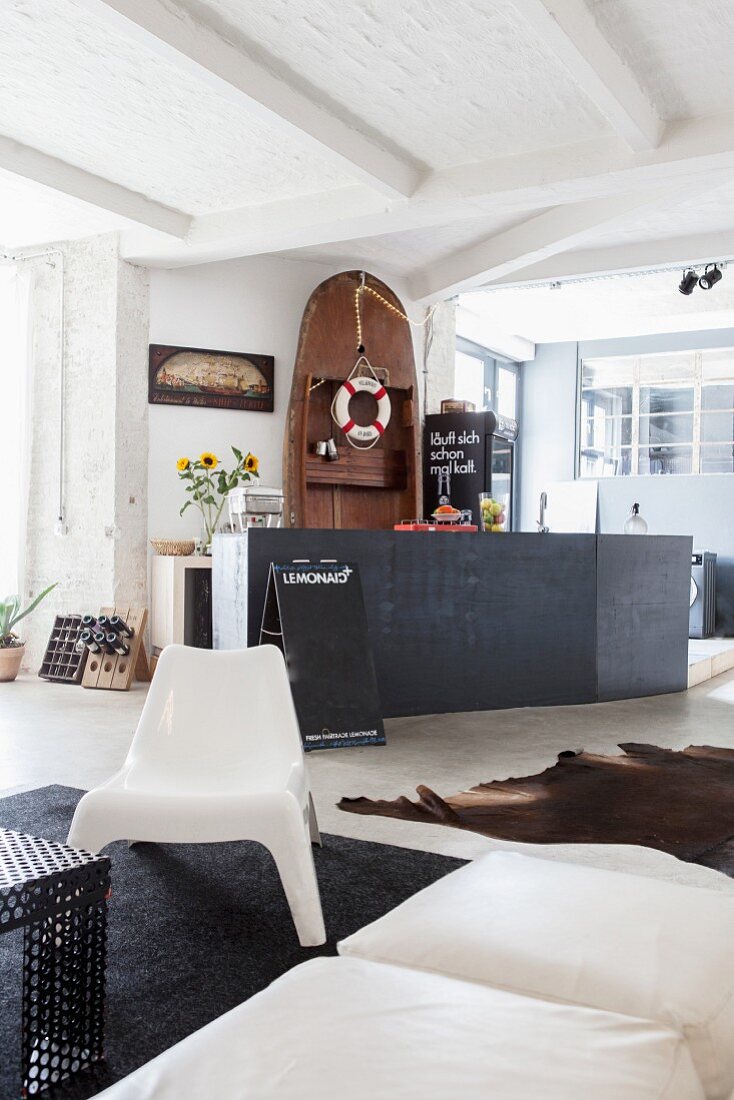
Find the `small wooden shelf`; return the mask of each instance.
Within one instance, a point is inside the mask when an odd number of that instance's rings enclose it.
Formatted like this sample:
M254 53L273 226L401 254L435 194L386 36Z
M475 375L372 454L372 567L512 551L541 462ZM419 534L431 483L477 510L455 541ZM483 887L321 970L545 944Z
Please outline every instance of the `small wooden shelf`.
M212 558L205 556L169 556L157 555L152 559L151 578L151 608L150 635L152 656L157 657L168 644L180 644L202 648L212 648L211 589Z
M54 624L39 672L40 677L51 681L76 684L81 680L87 653L86 648L78 649L77 645L81 628L81 614L57 615Z
M358 486L364 488L389 489L401 491L406 489L408 476L406 454L401 450L390 451L374 449L361 453L351 448L347 449L343 447L340 451L339 460L332 462L318 455L308 455L306 459L306 482L314 484L328 484L344 486Z

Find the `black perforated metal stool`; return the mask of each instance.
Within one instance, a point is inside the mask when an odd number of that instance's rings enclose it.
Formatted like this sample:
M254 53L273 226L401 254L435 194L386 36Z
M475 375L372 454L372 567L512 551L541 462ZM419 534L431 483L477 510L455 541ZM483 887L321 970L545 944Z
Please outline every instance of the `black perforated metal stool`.
M60 844L0 828L0 934L23 926L24 938L20 1096L31 1096L42 1092L98 1062L103 1056L107 919L107 900L110 888L110 860Z

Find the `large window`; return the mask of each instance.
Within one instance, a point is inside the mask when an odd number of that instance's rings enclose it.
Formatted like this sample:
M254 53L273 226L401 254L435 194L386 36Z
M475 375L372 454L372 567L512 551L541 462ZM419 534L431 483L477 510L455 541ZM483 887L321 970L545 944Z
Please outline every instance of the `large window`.
M734 349L716 349L643 356L587 359L582 362L579 443L579 477L587 477L734 472Z
M29 316L29 301L31 276L27 266L22 270L3 264L0 268L0 410L2 414L4 454L2 525L0 529L0 598L22 591L24 579L25 537L28 495L28 479L30 470L31 386Z
M477 410L482 410L485 406L485 362L483 357L457 350L455 357L454 392L453 397L459 400L472 402Z
M499 415L517 419L517 393L519 369L517 364L496 359L489 350L463 337L457 337L455 360L454 398L473 402L477 411L491 409Z

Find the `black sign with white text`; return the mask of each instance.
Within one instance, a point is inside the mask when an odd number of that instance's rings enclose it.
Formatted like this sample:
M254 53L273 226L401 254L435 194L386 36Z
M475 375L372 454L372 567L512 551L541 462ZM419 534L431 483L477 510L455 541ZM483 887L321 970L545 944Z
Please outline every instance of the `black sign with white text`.
M284 653L305 750L362 745L385 745L385 736L359 571L356 563L328 562L272 563L268 583L259 644L278 644Z
M449 501L455 508L471 510L475 522L477 521L479 494L489 489L488 452L491 447L491 429L494 423L492 413L446 413L426 415L423 454L424 476L424 511L429 516L439 504L439 476L444 487L447 475Z

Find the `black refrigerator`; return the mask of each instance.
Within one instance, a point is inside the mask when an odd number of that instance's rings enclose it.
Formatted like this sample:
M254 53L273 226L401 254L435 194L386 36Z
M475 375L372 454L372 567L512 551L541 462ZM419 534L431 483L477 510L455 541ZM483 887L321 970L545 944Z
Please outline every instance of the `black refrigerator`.
M425 516L430 516L445 495L453 507L472 513L472 522L478 523L480 492L489 493L504 505L506 517L505 530L510 532L514 526L515 473L515 443L518 433L518 421L487 411L480 412L429 414L425 419L423 442L423 510Z

